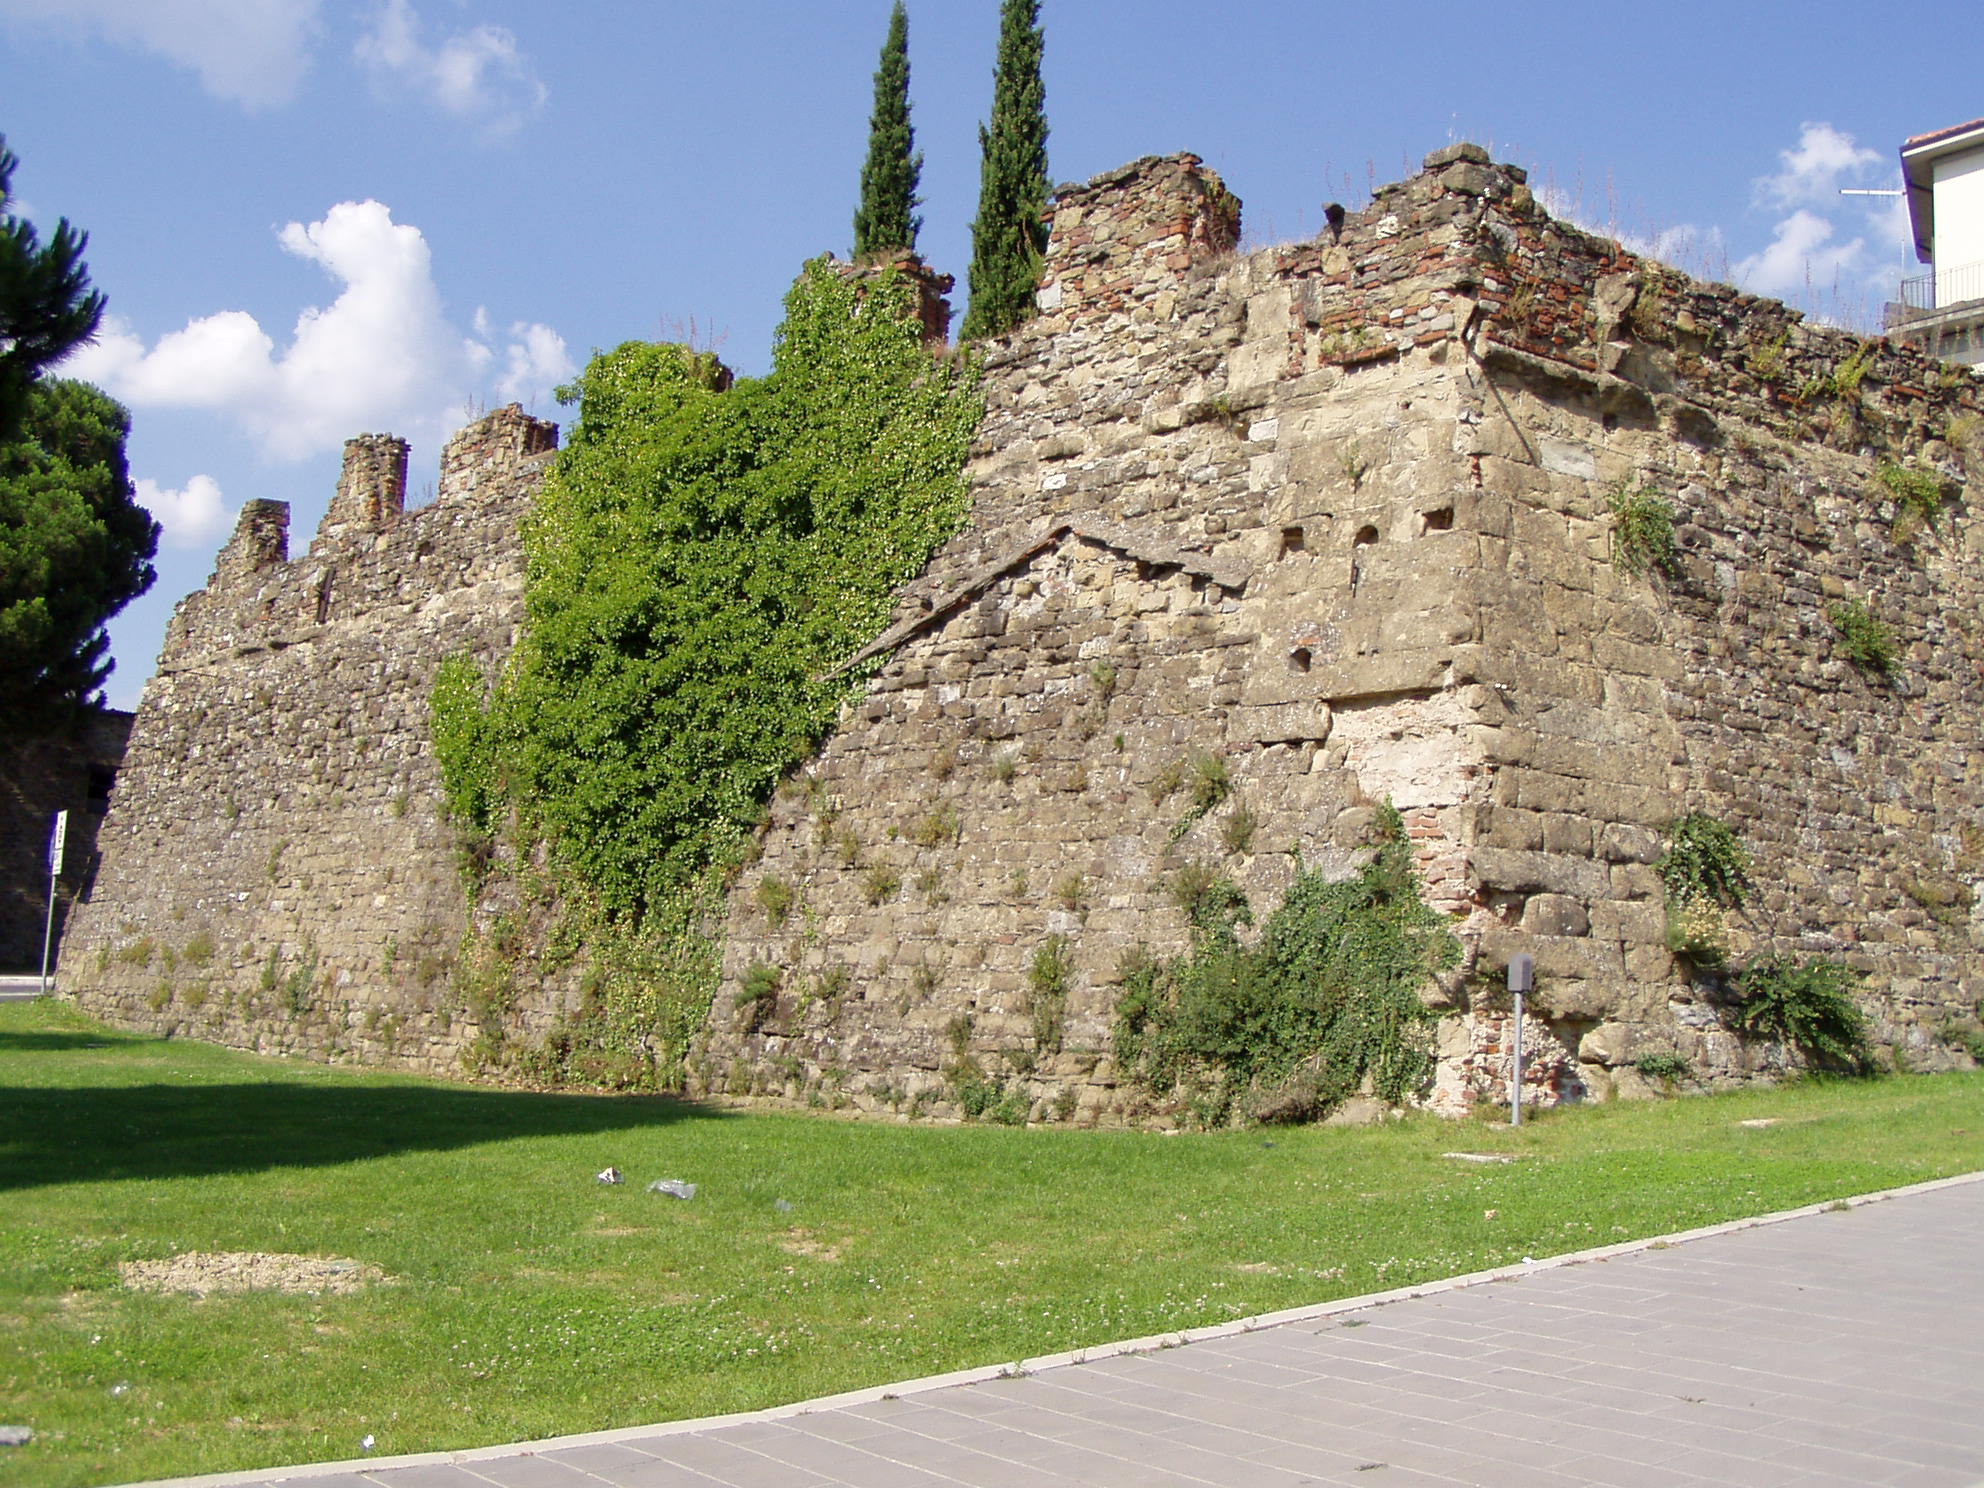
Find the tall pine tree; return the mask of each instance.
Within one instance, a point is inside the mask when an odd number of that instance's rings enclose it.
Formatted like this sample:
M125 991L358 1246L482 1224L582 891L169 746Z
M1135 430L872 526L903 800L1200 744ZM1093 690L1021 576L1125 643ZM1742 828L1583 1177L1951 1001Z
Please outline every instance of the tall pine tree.
M901 0L896 0L875 76L868 154L862 170L860 201L854 217L854 255L857 260L894 250L914 250L922 220L913 213L920 200L916 194L923 156L915 150L910 115L906 11Z
M59 220L49 242L43 246L32 224L10 213L12 173L19 162L0 136L0 441L14 436L27 410L30 386L43 368L60 361L71 349L92 339L104 310L103 296L89 287L88 274L81 257L88 235L74 231L66 219Z
M1024 322L1033 312L1039 264L1048 240L1043 219L1049 192L1046 149L1047 134L1041 66L1043 47L1038 0L1003 0L991 126L981 126L981 191L969 275L970 302L960 335L964 339L1000 334Z

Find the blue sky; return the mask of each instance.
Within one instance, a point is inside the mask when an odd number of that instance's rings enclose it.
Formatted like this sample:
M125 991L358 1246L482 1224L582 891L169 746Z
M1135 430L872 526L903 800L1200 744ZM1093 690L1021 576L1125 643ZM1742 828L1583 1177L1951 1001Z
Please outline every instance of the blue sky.
M413 439L412 493L430 488L442 437L474 412L512 399L562 418L548 391L595 347L692 333L742 373L764 371L782 295L806 257L846 249L886 0L568 0L0 0L0 129L20 158L16 208L47 227L62 215L90 233L89 265L115 319L70 369L104 384L133 410L132 473L168 529L156 588L113 623L112 702L134 706L176 600L201 585L243 499L290 499L298 551L328 502L345 436L387 430ZM1838 318L1872 323L1907 263L1892 204L1836 191L1895 184L1895 150L1905 136L1984 115L1984 10L1936 0L1893 14L1863 3L1480 4L1043 0L1052 173L1077 181L1144 154L1194 150L1243 198L1250 244L1313 235L1327 199L1353 206L1451 139L1470 138L1527 167L1558 209L1711 278L1730 278ZM923 173L924 256L962 278L977 188L977 126L989 104L997 0L910 0L912 95Z

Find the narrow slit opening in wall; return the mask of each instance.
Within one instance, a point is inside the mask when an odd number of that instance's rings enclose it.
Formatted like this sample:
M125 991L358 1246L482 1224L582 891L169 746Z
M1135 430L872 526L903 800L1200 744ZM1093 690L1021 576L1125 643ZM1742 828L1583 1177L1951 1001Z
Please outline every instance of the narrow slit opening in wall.
M1305 537L1304 530L1300 525L1282 528L1280 543L1279 556L1284 558L1292 554L1300 553L1305 550Z
M1423 531L1427 533L1452 530L1454 522L1454 507L1448 506L1423 514Z
M1291 672L1300 673L1306 673L1310 671L1312 663L1312 651L1307 647L1297 647L1292 650L1289 656L1289 668Z
M317 589L315 616L317 624L326 623L329 614L333 582L333 570L326 570Z

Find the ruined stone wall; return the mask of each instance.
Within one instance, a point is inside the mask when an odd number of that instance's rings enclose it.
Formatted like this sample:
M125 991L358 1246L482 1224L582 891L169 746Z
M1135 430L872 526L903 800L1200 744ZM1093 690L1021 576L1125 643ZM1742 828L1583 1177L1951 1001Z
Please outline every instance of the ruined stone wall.
M1192 156L1144 161L1059 196L1037 320L991 350L970 525L905 594L873 685L810 770L774 804L760 859L736 888L703 1076L713 1088L898 1108L946 1110L967 1059L1025 1093L1036 1117L1140 1115L1108 1053L1123 952L1180 950L1187 931L1168 884L1187 861L1232 874L1264 911L1304 860L1345 855L1381 799L1405 813L1432 901L1454 914L1470 957L1448 988L1435 1104L1446 1110L1505 1093L1507 1016L1487 979L1517 947L1539 958L1531 1079L1544 1100L1634 1089L1642 1053L1679 1051L1712 1078L1742 1078L1783 1058L1729 1034L1723 994L1668 953L1656 860L1667 824L1693 808L1727 818L1756 852L1758 899L1732 929L1739 950L1838 954L1861 969L1880 1035L1920 1065L1946 1059L1935 1026L1979 994L1980 694L1976 515L1961 502L1940 529L1897 544L1873 477L1881 461L1919 456L1965 474L1945 436L1978 406L1977 382L1910 354L1804 325L1782 307L1683 279L1543 215L1518 171L1456 146L1320 241L1234 257L1238 205ZM1633 578L1610 560L1613 496L1651 490L1680 511L1680 571ZM1868 597L1910 642L1906 667L1891 686L1841 660L1823 605L1846 594ZM1198 755L1223 760L1237 802L1175 836L1182 806L1168 779ZM1067 1007L1043 1018L1028 972L1050 939L1073 966ZM739 1000L758 966L780 976L776 1000Z
M510 648L522 616L521 522L556 441L556 428L509 406L468 427L447 446L436 500L405 512L405 443L384 435L351 440L338 492L307 554L288 558L286 503L248 502L206 588L180 604L143 700L102 843L104 867L65 944L59 987L114 1021L261 1049L451 1070L469 1029L448 1014L449 969L467 914L431 747L427 696L441 659L465 651L492 668Z
M1111 1058L1125 956L1186 946L1174 885L1187 869L1230 875L1265 914L1305 861L1349 873L1383 801L1402 812L1429 900L1452 917L1468 955L1441 987L1437 1109L1506 1095L1509 1013L1494 989L1514 950L1538 958L1529 1079L1545 1101L1634 1091L1643 1054L1679 1052L1711 1083L1770 1073L1786 1056L1731 1033L1727 988L1669 953L1656 862L1668 824L1692 809L1727 819L1755 854L1755 900L1729 927L1738 954L1832 955L1858 968L1879 1040L1921 1068L1949 1060L1939 1026L1984 995L1984 765L1980 519L1963 483L1984 467L1978 379L1910 352L1804 324L1783 306L1690 281L1544 215L1518 171L1456 145L1317 241L1236 254L1240 205L1195 157L1151 158L1059 194L1036 320L986 349L988 413L972 453L972 519L903 593L889 630L856 662L869 681L821 752L780 793L728 903L722 981L694 1067L698 1089L947 1114L972 1068L1042 1120L1161 1118ZM449 1012L448 963L467 917L430 751L426 693L440 658L465 649L494 666L522 617L518 523L555 435L512 408L464 432L445 456L439 500L404 512L405 447L382 435L355 440L337 498L308 554L288 559L286 506L250 502L207 590L182 604L140 715L95 895L76 920L63 985L118 1020L251 1046L449 1068L473 1031ZM1614 501L1638 491L1678 513L1676 568L1634 575L1614 559ZM1843 658L1827 607L1864 598L1903 638L1903 664L1885 680ZM1940 473L1954 497L1932 527L1899 522L1878 473L1897 460ZM560 992L525 985L514 1036L543 1029ZM1231 796L1195 819L1191 779L1219 771Z

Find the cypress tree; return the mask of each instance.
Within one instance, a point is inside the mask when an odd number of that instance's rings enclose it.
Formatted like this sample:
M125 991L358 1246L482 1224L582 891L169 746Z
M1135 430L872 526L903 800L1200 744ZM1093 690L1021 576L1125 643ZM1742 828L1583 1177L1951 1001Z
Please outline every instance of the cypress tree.
M902 0L896 0L875 76L868 154L862 170L860 201L854 217L854 257L858 259L895 249L914 250L922 220L914 214L923 155L915 150L910 115L906 12Z
M1000 334L1017 326L1033 313L1039 261L1047 248L1047 229L1042 220L1049 193L1046 148L1047 134L1041 66L1043 47L1038 0L1002 0L1000 38L991 126L981 126L981 194L969 273L970 303L960 335L964 339Z

